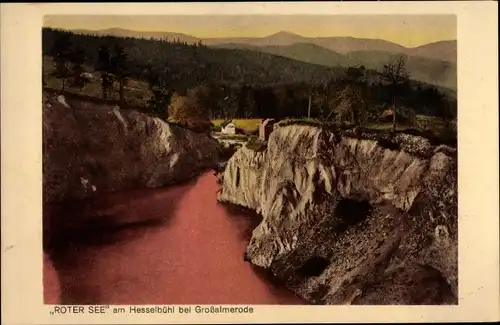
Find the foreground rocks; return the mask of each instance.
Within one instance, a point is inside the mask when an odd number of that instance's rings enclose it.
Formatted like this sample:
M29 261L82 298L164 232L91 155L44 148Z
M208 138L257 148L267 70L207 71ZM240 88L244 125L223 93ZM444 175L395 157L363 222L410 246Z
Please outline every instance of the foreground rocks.
M291 125L278 128L271 134L266 151L256 151L243 147L229 160L224 172L219 200L250 208L262 215L263 220L253 233L244 258L253 264L268 270L286 283L288 287L307 300L319 304L456 304L458 294L457 265L457 172L456 149L445 146L437 146L418 136L400 134L394 137L385 137L337 132L316 127Z
M195 133L180 127L132 110L120 110L116 107L68 100L61 96L50 93L44 93L43 118L43 195L45 203L59 202L64 200L86 198L105 192L112 192L129 189L160 187L180 182L191 178L205 169L213 167L219 160L219 143L207 134Z

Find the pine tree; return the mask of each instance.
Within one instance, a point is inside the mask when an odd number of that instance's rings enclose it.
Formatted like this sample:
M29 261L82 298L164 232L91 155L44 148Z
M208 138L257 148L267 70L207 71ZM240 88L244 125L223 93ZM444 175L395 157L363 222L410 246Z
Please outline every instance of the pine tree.
M153 93L153 97L149 101L149 106L152 112L156 115L166 120L169 118L168 109L172 95L172 91L170 83L168 70L165 69L164 71L160 72L149 69L148 73L146 77L148 81L150 91Z
M76 87L82 90L84 86L88 83L88 79L84 77L85 70L84 65L86 58L86 52L82 47L77 47L71 54L72 67L71 80L71 87Z
M113 53L111 57L110 63L111 73L113 74L114 78L119 84L119 95L120 107L124 108L125 100L124 89L130 75L128 58L124 47L119 45L115 45Z
M111 73L111 55L108 46L103 46L99 48L98 59L96 70L101 73L101 83L102 93L103 99L107 99L109 95L109 90L113 83L113 79Z
M55 40L51 50L51 55L53 58L55 65L55 71L51 75L56 78L61 79L62 83L61 87L61 91L64 92L66 87L66 83L67 79L71 77L71 55L72 45L70 35L69 33L61 33Z

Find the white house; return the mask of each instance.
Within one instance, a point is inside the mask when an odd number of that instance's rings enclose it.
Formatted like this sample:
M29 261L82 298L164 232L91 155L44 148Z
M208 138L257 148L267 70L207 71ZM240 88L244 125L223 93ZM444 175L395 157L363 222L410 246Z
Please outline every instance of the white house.
M222 128L221 132L224 134L232 134L232 135L236 134L236 125L233 123L231 122L229 123L223 127Z

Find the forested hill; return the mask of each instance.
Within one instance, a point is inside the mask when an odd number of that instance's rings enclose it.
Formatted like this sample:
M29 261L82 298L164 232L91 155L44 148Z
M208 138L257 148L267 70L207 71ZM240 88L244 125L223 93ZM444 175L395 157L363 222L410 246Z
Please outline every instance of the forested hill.
M448 117L456 116L456 99L454 91L415 81L411 71L408 76L392 76L390 80L405 80L400 84L394 85L384 79L384 70L398 62L390 62L376 70L366 69L364 64L354 67L331 67L305 62L267 53L242 49L213 48L200 44L189 44L177 41L77 34L67 31L43 29L44 85L52 89L69 90L80 94L108 99L119 99L122 105L147 106L152 113L165 117L174 94L183 96L195 88L201 87L210 104L206 104L212 117L299 117L308 116L328 119L343 114L341 103L367 118L375 118L397 99L400 110L418 114ZM96 73L85 82L82 77L84 71Z
M236 49L243 49L281 56L308 63L332 67L346 67L364 65L367 69L380 70L383 65L390 60L403 56L407 64L407 68L413 79L426 83L447 88L451 90L456 90L456 82L457 76L456 63L416 56L411 56L404 53L387 51L373 50L353 51L345 53L336 52L312 43L296 43L291 45L281 46L255 46L238 43L220 44L217 48Z
M129 62L128 66L130 75L143 80L154 71L163 74L167 73L180 87L192 87L202 83L211 82L231 84L264 85L287 84L291 83L304 82L315 84L323 84L344 73L344 69L311 64L269 54L237 49L222 49L212 48L199 44L192 44L133 38L121 38L109 36L80 35L65 31L43 28L43 54L49 56L55 40L63 34L67 34L74 46L84 49L86 53L86 64L95 68L99 61L99 48L103 46L111 47L116 44L125 49Z

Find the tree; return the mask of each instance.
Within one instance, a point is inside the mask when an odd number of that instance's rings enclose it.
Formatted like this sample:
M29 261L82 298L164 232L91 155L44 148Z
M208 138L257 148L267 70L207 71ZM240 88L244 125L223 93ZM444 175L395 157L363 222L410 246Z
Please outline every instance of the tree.
M254 98L256 106L256 112L255 112L258 117L265 118L281 118L281 117L278 111L278 101L275 93L271 87L266 87L264 88L256 89L254 92Z
M309 90L308 100L308 104L307 117L315 117L317 118L322 116L322 103L326 95L326 91L327 87L325 82L325 84L313 85L308 86Z
M71 82L71 87L76 87L81 90L87 83L89 81L84 75L85 72L84 65L86 58L86 52L82 47L77 47L71 54L72 67Z
M102 46L99 48L98 61L96 70L101 72L102 84L102 93L104 99L108 98L110 90L116 81L119 85L119 99L120 107L124 108L125 102L124 93L125 87L130 76L130 64L125 49L122 45L116 44L111 51L107 46Z
M255 115L255 109L256 105L254 95L254 91L252 87L244 83L240 88L236 96L237 98L237 104L236 117L243 118L247 118ZM223 109L221 113L224 113Z
M197 88L189 89L186 96L182 96L175 93L173 94L171 102L168 109L169 119L183 125L197 132L210 132L212 124L210 118L210 113L208 108L203 105L203 98L205 90L201 87L195 87Z
M51 52L51 54L55 62L55 70L51 75L62 80L61 91L64 92L67 85L81 89L85 86L87 80L84 76L84 66L86 58L86 51L81 47L75 47L71 39L70 34L66 33L62 33L56 37Z
M364 77L366 72L366 68L363 65L359 67L348 67L346 71L346 76L348 81L352 83L359 83Z
M99 71L101 74L101 83L102 93L103 99L107 99L109 94L109 90L113 83L113 77L111 73L111 54L107 46L101 46L98 51L98 60L96 68L96 71Z
M124 95L124 88L128 80L130 73L129 68L129 64L127 54L124 47L120 45L115 45L113 53L110 60L110 73L114 76L114 80L119 83L119 95L120 107L124 107L125 102Z
M406 65L403 56L400 56L398 60L390 60L383 68L381 75L382 81L388 84L391 90L392 100L392 110L393 120L392 131L395 132L396 128L396 99L401 93L405 85L408 85L409 75L406 69Z
M169 78L170 74L169 75L167 68L160 72L152 69L149 69L147 76L150 91L153 93L153 97L149 101L149 106L152 112L156 115L166 120L169 116L168 111L168 107L170 103L172 96L173 92L171 88L171 83Z
M197 100L200 106L209 111L209 113L213 116L220 112L224 111L223 107L229 96L229 89L222 84L211 82L205 82L191 90L192 94Z
M362 95L360 88L353 85L347 85L340 93L337 99L338 103L337 108L337 112L341 121L345 120L348 116L352 125L357 125L360 121L360 117L362 117L363 109L365 102ZM332 110L326 120L328 120L334 111Z
M55 65L55 71L50 74L56 78L61 79L62 83L61 90L63 92L65 91L66 83L67 79L71 77L72 73L71 68L71 57L72 45L70 35L69 33L61 33L55 40L51 50L51 55L54 61Z

